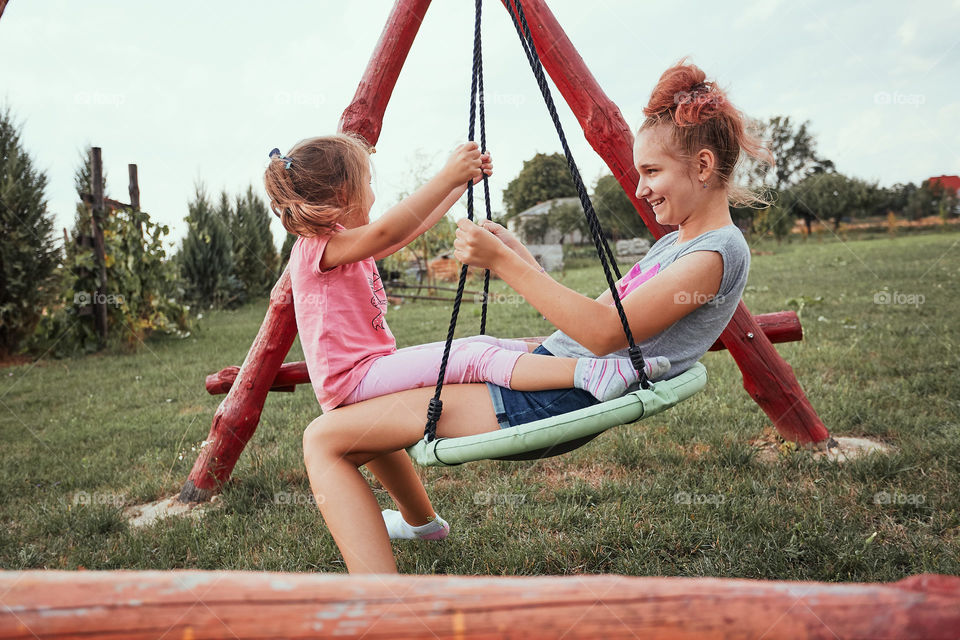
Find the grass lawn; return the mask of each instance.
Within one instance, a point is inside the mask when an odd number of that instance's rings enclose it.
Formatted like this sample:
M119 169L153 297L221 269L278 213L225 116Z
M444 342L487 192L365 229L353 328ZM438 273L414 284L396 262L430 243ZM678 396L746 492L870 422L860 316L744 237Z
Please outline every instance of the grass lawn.
M770 422L742 388L738 368L725 351L703 357L711 378L705 391L680 406L641 423L614 429L574 453L542 461L517 463L483 462L447 469L422 469L422 476L440 513L453 524L452 535L443 543L395 542L400 570L409 573L496 574L618 573L636 575L709 576L836 581L886 581L921 572L960 574L960 341L960 232L758 245L744 299L753 314L799 308L805 331L805 341L778 346L833 435L870 437L892 445L896 452L838 465L786 447L774 463L760 461L754 441L770 437ZM343 572L341 558L310 497L301 451L301 431L320 411L310 388L269 396L258 431L241 458L217 508L201 519L172 518L138 530L127 526L121 507L176 494L187 476L220 398L205 394L204 375L242 360L265 312L265 300L238 310L206 314L195 334L184 340L151 340L136 355L106 354L71 360L47 359L0 370L0 566L7 569L232 569ZM446 303L415 302L390 311L390 324L401 346L442 339L450 314ZM502 336L540 335L550 330L539 314L496 283L500 295L490 309L489 332ZM590 296L605 286L599 267L569 269L562 280ZM480 307L464 305L459 336L477 332ZM298 343L287 360L303 359Z

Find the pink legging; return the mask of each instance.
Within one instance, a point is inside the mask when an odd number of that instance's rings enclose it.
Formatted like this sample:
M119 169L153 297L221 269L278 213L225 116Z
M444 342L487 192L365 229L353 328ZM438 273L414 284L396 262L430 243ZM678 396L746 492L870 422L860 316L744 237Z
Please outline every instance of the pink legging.
M392 354L377 359L351 394L340 404L345 405L396 392L436 384L445 342L436 342L401 349ZM499 386L509 387L514 366L521 355L529 351L528 343L520 340L499 339L489 336L476 336L453 340L443 383L459 383L490 382Z

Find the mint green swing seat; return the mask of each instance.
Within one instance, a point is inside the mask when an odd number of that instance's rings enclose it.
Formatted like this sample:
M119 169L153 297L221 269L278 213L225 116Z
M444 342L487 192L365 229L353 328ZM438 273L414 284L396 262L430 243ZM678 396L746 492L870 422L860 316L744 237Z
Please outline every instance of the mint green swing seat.
M422 439L406 450L415 462L423 466L451 466L484 459L507 460L531 460L562 454L581 446L604 431L618 425L631 423L663 411L692 396L704 388L707 380L706 368L698 362L683 373L673 378L653 383L651 388L638 390L615 399L556 416L512 427L474 435L451 438Z

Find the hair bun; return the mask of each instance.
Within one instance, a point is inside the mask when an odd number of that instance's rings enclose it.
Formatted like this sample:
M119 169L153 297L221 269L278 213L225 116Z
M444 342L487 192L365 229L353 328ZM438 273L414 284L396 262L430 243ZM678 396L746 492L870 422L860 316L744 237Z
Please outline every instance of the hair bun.
M696 65L684 63L683 59L663 73L652 93L647 106L643 111L645 116L649 118L670 116L677 126L697 125L721 114L726 100L724 93L711 82L706 80L706 74Z

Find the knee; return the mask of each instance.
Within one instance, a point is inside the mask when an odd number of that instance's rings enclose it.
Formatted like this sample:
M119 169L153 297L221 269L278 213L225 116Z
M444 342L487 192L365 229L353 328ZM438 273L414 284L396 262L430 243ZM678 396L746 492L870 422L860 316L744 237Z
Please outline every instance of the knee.
M304 430L302 443L305 462L309 465L311 459L315 459L330 453L329 449L333 439L329 438L328 420L326 415L321 415L310 423Z
M355 440L355 437L346 441L337 435L344 433L339 428L343 421L338 421L335 414L324 414L312 421L305 429L303 435L303 452L305 464L310 467L312 463L321 462L325 465L336 459L343 459L357 466L361 465L353 461L354 455L350 450L349 441Z

